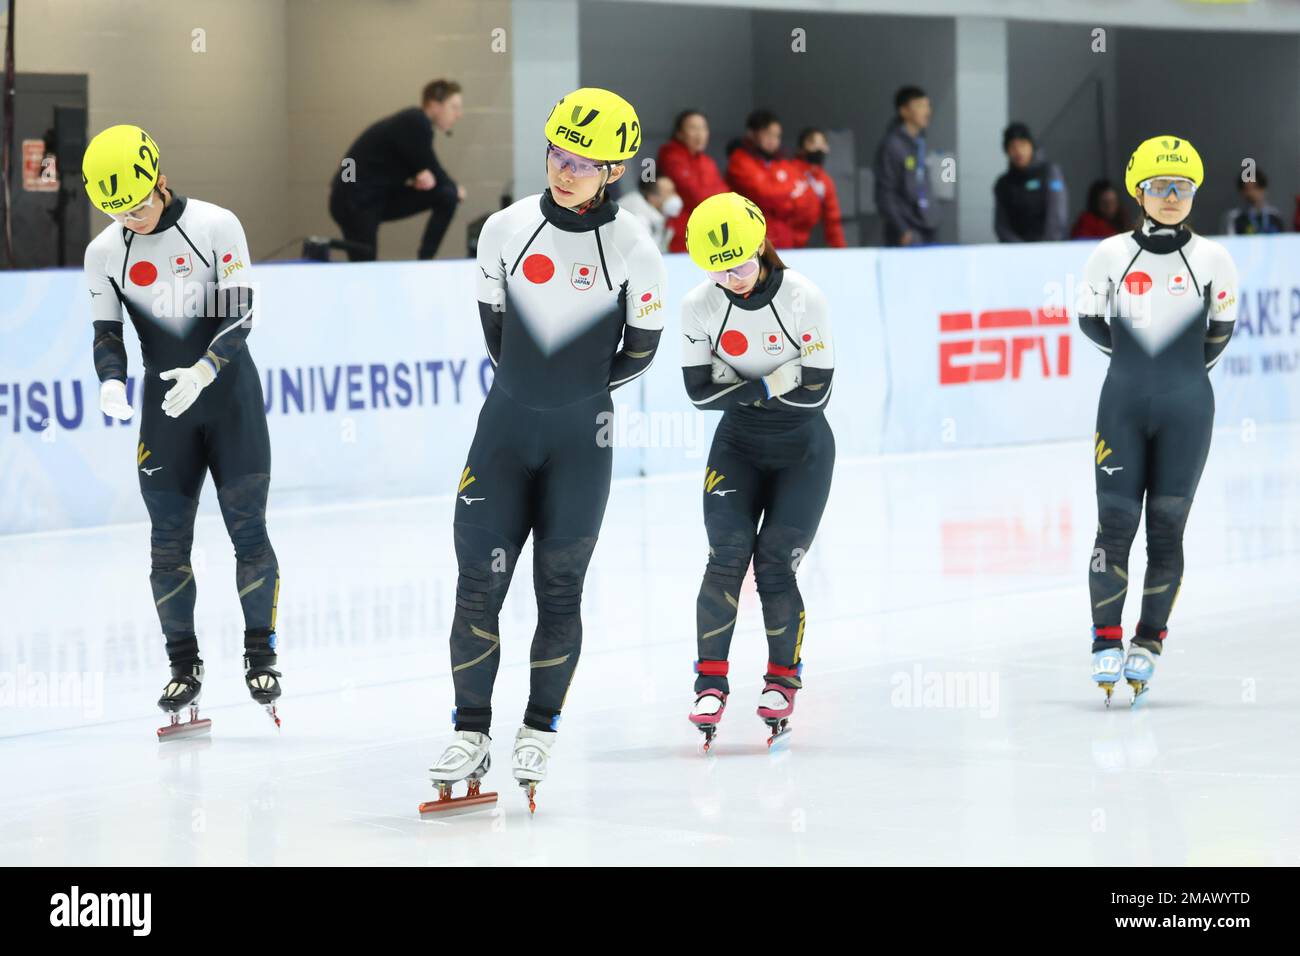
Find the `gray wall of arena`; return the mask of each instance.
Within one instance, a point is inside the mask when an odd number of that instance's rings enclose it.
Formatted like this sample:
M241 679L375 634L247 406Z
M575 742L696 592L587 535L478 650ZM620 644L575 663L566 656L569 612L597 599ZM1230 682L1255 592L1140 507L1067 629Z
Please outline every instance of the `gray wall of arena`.
M851 243L880 241L865 170L892 115L892 93L903 82L923 86L934 101L930 148L957 157L956 201L944 201L943 241L991 241L991 184L1003 167L1000 130L1009 118L1033 127L1046 156L1062 166L1071 191L1071 215L1080 212L1091 179L1122 179L1124 158L1139 140L1160 131L1184 135L1201 149L1208 171L1192 222L1200 232L1216 234L1235 197L1242 159L1253 159L1270 176L1270 199L1290 224L1300 180L1300 35L1293 33L1158 31L1109 26L1104 53L1093 50L1093 25L976 18L822 13L604 0L390 0L361 4L343 0L175 0L159 18L147 3L73 4L67 0L25 0L16 27L19 72L87 74L90 133L120 121L143 124L163 146L165 170L179 190L235 209L245 225L256 258L304 234L337 232L326 207L328 180L354 137L370 122L417 101L421 86L439 75L461 80L467 111L453 138L438 137L439 157L470 195L455 217L440 256L463 256L466 223L498 207L502 189L513 182L516 196L539 188L544 103L576 83L610 86L636 104L646 129L641 159L655 155L679 109L704 109L712 125L711 152L725 171L725 145L741 134L745 115L756 106L771 108L783 119L787 147L803 125L823 126L832 132L833 163ZM424 220L416 216L381 230L381 259L410 258ZM986 38L1006 48L1000 64L970 56ZM806 51L791 49L795 28L803 30ZM502 29L506 49L492 43Z

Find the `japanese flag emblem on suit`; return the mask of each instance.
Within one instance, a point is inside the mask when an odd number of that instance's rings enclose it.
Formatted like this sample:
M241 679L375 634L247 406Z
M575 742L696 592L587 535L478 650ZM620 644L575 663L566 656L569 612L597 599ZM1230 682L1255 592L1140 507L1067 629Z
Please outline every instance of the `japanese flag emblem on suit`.
M597 267L592 264L576 263L573 268L571 275L571 283L577 290L584 291L591 288L595 283Z

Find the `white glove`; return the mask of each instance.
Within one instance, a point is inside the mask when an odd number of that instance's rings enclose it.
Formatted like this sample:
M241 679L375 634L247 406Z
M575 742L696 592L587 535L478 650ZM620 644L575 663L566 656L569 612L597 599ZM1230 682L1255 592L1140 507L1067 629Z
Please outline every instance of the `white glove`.
M801 359L795 358L781 365L771 373L762 378L768 398L782 395L800 386L801 382Z
M120 380L111 379L101 383L100 400L101 413L124 422L132 418L133 410L127 399L125 383Z
M161 373L160 379L176 382L166 394L161 407L168 416L174 418L178 417L191 407L203 389L215 380L216 374L209 363L203 359L191 366L175 368Z
M732 384L742 381L740 377L730 365L715 355L712 360L712 368L711 379L713 383L720 384Z

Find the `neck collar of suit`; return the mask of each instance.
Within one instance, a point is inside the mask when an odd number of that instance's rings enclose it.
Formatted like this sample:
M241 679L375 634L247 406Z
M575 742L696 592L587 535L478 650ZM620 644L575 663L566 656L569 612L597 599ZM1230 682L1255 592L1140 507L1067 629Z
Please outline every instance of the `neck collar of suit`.
M1139 247L1146 251L1156 254L1170 254L1182 248L1191 239L1192 233L1181 223L1172 226L1159 223L1147 217L1138 229L1133 232L1133 236Z
M756 311L767 307L775 296L781 286L784 269L772 268L765 279L760 280L749 292L741 296L723 286L719 286L732 304L738 308L750 311Z
M160 234L176 225L183 214L187 203L187 198L170 191L171 201L167 205L154 228L148 233L141 234L151 236ZM123 232L131 232L123 228Z
M545 219L556 228L568 232L588 232L613 221L618 210L618 205L602 193L597 195L602 201L586 207L582 212L563 207L555 202L548 188L541 193L540 208Z

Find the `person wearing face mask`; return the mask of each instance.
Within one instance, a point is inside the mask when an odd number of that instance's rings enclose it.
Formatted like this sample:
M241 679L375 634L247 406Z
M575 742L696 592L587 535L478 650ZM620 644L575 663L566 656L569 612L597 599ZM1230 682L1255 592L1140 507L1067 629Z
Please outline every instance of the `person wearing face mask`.
M271 451L259 374L246 344L254 318L251 260L242 225L230 210L175 193L160 170L159 145L139 126L117 125L102 131L89 142L82 163L83 182L93 205L114 220L87 247L84 263L94 330L94 365L101 384L100 407L105 416L126 422L134 415L127 389L128 358L123 338L124 311L139 337L144 367L136 469L151 524L151 585L172 673L157 706L172 717L158 737L205 733L211 722L197 717L204 671L194 624L196 582L190 555L200 492L210 469L224 520L235 550L237 586L245 623L244 659L247 690L280 725L274 706L281 693L277 663L276 616L280 584L279 565L266 530ZM178 719L188 709L188 723Z
M669 252L686 252L684 236L687 219L696 206L706 198L727 191L727 186L713 158L706 152L709 141L709 125L705 114L696 109L688 109L678 114L674 122L673 137L661 146L658 155L658 174L671 178L682 201L681 211L668 222L672 233L669 244Z
M673 229L669 225L682 211L683 203L671 178L661 175L656 180L638 180L636 191L620 196L619 204L620 210L643 220L660 251L668 251Z
M545 778L561 712L582 644L581 600L583 584L605 513L612 471L611 391L636 380L652 363L661 333L666 277L663 259L643 223L613 202L606 189L621 178L641 145L641 129L633 105L609 90L583 87L558 101L545 123L547 188L491 215L483 226L477 249L478 302L488 355L496 370L456 491L454 538L459 571L450 640L456 737L430 771L440 799L421 806L423 814L496 799L479 792L479 780L488 771L493 687L500 658L499 614L518 556L531 533L538 618L531 649L530 694L515 741L511 769L533 808L536 786ZM451 797L452 783L469 780L468 797Z
M762 210L767 222L766 240L778 248L791 248L795 243L791 222L802 199L811 192L808 181L796 175L789 161L781 152L782 127L777 117L769 111L760 109L751 113L747 120L745 137L730 151L726 178L732 190L750 199Z
M684 385L695 408L723 412L710 449L702 493L709 554L697 602L696 700L690 714L708 750L723 715L729 691L729 649L736 622L742 584L752 560L768 641L768 660L757 713L770 729L769 746L787 733L801 679L806 610L794 574L811 545L828 498L835 458L835 439L824 415L831 391L835 361L826 296L805 276L786 267L766 236L765 216L753 201L731 192L701 202L688 222L686 242L691 259L708 277L686 295L682 307Z
M1124 186L1141 211L1138 229L1102 240L1087 261L1078 321L1082 330L1110 359L1099 402L1093 454L1098 506L1098 530L1088 570L1093 619L1093 679L1105 691L1107 705L1120 676L1131 685L1135 705L1145 697L1167 634L1167 623L1181 585L1184 563L1182 540L1196 488L1210 450L1215 400L1208 373L1222 355L1233 331L1240 291L1236 266L1224 246L1193 233L1186 223L1203 176L1202 159L1189 141L1169 134L1141 142L1128 161ZM1125 657L1122 641L1121 613L1129 586L1129 551L1146 505L1147 563L1139 621Z
M791 164L796 176L808 182L810 189L798 206L792 220L793 244L796 249L806 247L811 233L819 221L823 223L826 246L834 248L844 248L846 244L842 228L840 206L834 181L824 168L829 151L828 142L823 130L809 127L800 133L798 151Z

